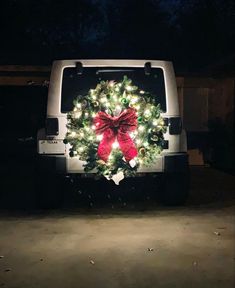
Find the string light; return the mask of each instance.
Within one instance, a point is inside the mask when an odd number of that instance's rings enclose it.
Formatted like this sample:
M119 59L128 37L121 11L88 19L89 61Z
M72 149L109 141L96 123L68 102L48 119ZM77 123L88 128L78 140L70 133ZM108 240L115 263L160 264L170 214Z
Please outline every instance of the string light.
M103 139L103 135L97 135L96 138L99 142L100 141Z
M138 127L138 129L141 133L142 132L145 130L145 126L141 125Z
M115 149L119 147L118 141L117 143L116 141L112 144L112 148L114 148Z
M81 112L78 112L74 113L74 115L75 119L79 119L81 117L82 113Z
M165 130L164 123L160 115L161 110L159 105L155 105L155 99L151 98L151 94L147 94L144 90L140 90L132 84L131 80L125 76L122 81L117 83L113 81L105 81L98 83L96 89L90 89L87 96L86 94L82 99L80 95L76 100L75 104L68 118L68 131L65 140L72 146L71 150L74 155L79 155L81 160L88 162L84 167L89 170L91 166L97 167L98 174L108 175L111 178L115 171L122 171L126 176L125 172L131 167L133 174L140 164L152 163L152 159L161 152L161 144L148 142L155 133L161 139ZM131 132L127 132L131 138L137 149L136 165L132 165L130 161L128 162L123 154L116 137L110 148L112 149L106 162L102 160L96 161L99 157L98 150L99 145L105 145L106 141L102 134L97 135L96 131L103 123L97 119L101 110L114 117L118 117L121 113L125 114L128 109L134 109L133 117L135 117L137 126L135 130ZM82 120L76 121L72 121L79 118ZM95 154L95 157L91 157L93 153Z
M102 97L100 100L100 102L104 104L107 100L106 97Z
M147 116L151 115L151 111L148 109L147 108L144 112L145 115Z
M130 102L132 104L134 104L138 102L138 98L139 97L136 96L132 97L132 98Z
M152 123L154 125L152 126L157 126L158 124L158 122L155 118Z
M134 109L139 110L140 109L140 105L138 105L134 107L136 108Z
M84 151L84 147L79 147L78 150L80 153Z

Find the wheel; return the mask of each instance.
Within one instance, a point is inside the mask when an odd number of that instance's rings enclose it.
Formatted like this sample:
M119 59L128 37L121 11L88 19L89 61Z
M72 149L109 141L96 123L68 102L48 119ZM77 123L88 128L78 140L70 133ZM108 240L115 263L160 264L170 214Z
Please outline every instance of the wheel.
M36 201L35 205L37 208L48 209L52 208L53 209L62 207L63 199L63 190L62 188L63 186L61 182L61 178L56 175L45 174L41 174L36 176Z
M46 209L53 208L53 209L62 207L63 201L63 183L61 175L54 173L56 172L52 169L47 169L46 170L44 165L43 167L39 161L39 165L36 165L35 174L35 189L36 195L35 199L36 201L35 206L38 208ZM50 168L50 166L47 166L47 168Z
M160 201L165 205L176 206L185 204L186 201L189 193L189 181L190 183L189 171L185 171L187 172L183 172L167 173L163 175L163 186L160 192Z

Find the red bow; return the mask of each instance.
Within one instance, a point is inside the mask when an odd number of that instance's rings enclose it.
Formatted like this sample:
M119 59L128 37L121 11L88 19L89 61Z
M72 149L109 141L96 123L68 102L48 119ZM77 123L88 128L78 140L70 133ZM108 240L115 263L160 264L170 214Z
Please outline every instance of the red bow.
M96 128L96 134L103 134L103 137L99 145L98 150L98 154L99 158L106 162L112 149L112 145L115 141L116 137L119 144L121 150L125 158L128 162L136 156L137 156L137 150L133 141L130 136L128 132L134 131L137 127L137 117L136 112L133 108L128 108L121 113L118 117L114 117L104 112L99 112L94 119L94 123Z

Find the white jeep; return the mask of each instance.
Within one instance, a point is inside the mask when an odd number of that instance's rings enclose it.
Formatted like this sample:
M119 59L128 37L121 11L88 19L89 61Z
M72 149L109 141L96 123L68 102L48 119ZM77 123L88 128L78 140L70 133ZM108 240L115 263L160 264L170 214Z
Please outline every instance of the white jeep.
M80 160L78 155L74 157L70 157L70 145L64 143L64 139L68 130L67 125L68 121L67 117L69 112L73 110L73 99L78 95L86 95L90 89L94 87L101 79L105 81L118 81L126 75L139 87L144 90L151 90L152 94L156 95L161 108L161 116L164 120L166 126L166 130L164 134L164 141L161 152L149 166L139 165L136 176L157 175L162 176L164 187L160 192L162 201L167 204L182 204L186 199L188 193L189 185L188 161L186 135L182 127L182 122L180 117L176 83L175 76L172 63L167 61L147 60L83 60L62 60L54 61L52 68L51 73L47 106L47 116L45 128L39 129L37 142L38 146L38 161L41 172L39 174L47 180L47 187L51 187L47 193L51 193L57 175L68 175L75 174L79 177L87 177L87 173L84 170L84 161ZM90 178L95 178L96 170L89 172ZM41 179L38 183L42 183Z

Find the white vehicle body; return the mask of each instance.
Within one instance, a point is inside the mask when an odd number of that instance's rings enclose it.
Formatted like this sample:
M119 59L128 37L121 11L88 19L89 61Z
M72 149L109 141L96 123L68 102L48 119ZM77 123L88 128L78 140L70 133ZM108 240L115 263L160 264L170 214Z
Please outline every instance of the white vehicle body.
M75 60L61 60L53 62L50 81L47 108L47 119L58 119L58 131L53 135L47 135L46 128L42 128L38 133L38 152L42 157L53 158L56 170L61 173L84 173L83 167L84 163L77 157L70 158L69 153L69 145L63 143L67 130L66 126L67 122L67 114L61 112L61 100L63 73L64 69L68 67L76 67L76 63L81 63L85 70L91 67L100 67L144 68L146 62L151 63L151 69L158 68L162 69L164 77L166 104L166 110L161 116L166 119L168 124L167 131L163 136L168 145L161 153L154 163L149 167L140 167L138 170L139 173L174 171L184 168L187 164L187 156L186 133L179 127L172 126L181 126L177 90L174 71L172 63L167 61L147 60L80 60Z

